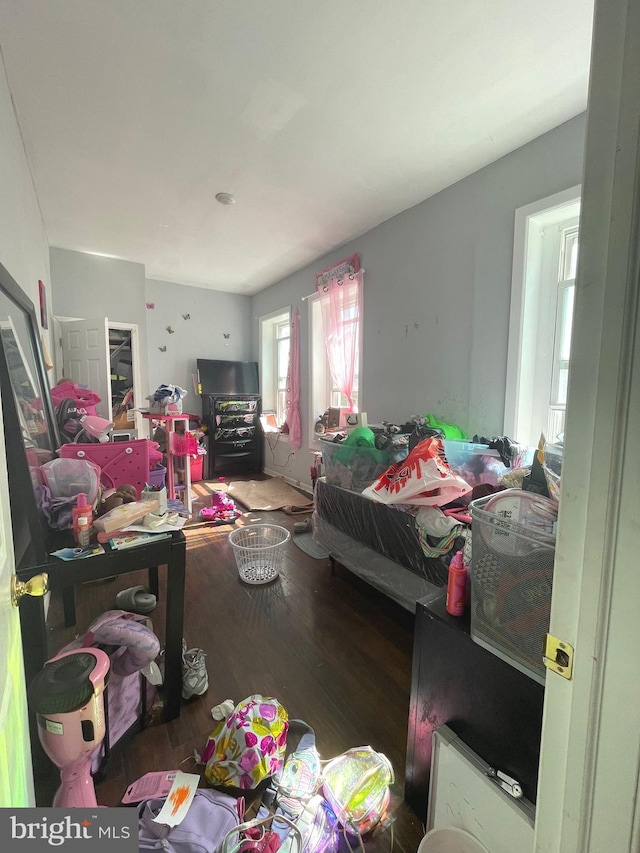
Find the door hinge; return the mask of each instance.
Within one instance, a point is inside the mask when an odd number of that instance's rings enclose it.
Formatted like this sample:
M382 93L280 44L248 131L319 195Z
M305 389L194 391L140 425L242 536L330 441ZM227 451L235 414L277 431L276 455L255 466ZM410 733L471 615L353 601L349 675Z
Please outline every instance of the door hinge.
M545 666L568 680L572 680L574 648L569 644L549 634L546 634L543 653L543 661Z

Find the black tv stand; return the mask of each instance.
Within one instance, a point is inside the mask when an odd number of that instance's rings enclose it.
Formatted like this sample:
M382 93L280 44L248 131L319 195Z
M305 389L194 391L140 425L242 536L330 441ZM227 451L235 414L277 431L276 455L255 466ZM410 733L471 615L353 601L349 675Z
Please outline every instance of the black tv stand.
M261 396L243 394L237 395L203 394L203 415L208 433L208 479L240 471L261 472L263 464L262 455L262 432L260 423L261 407Z

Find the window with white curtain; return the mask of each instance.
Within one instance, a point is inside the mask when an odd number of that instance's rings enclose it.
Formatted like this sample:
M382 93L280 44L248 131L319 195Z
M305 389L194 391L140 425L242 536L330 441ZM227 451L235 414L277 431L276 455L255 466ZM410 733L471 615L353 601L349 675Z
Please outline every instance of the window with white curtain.
M348 409L348 401L332 380L326 349L321 306L319 296L314 296L308 299L310 339L310 360L311 386L310 402L311 408L310 417L311 433L316 420L329 407ZM361 328L359 334L359 344L356 359L354 382L352 397L356 410L359 410L360 398ZM355 306L344 306L343 323L353 323L355 319Z

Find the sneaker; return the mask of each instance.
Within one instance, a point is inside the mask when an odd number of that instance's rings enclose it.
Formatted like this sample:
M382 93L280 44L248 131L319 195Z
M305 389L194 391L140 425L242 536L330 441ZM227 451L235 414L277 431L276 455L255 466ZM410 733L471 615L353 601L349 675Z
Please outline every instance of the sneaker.
M208 690L208 676L205 664L205 654L202 649L194 648L185 652L183 656L183 677L182 698L187 699L202 695Z
M164 683L165 667L165 648L163 645L156 660L162 681L159 683ZM186 642L184 638L182 638L182 662L184 668L184 663L185 655L187 651L187 646Z

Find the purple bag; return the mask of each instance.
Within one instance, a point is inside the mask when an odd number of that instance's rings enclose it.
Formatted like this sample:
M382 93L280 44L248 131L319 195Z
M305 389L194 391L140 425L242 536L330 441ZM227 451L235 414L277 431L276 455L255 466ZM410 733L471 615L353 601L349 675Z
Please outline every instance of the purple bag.
M160 642L153 630L148 617L119 610L105 612L92 622L87 632L69 643L59 651L96 646L107 652L110 658L110 674L106 692L107 733L103 742L92 755L92 774L100 774L104 769L111 750L127 736L145 727L156 696L156 689L140 671L159 655Z
M162 808L166 798L155 798L141 802L138 807L139 825L139 850L161 850L165 853L217 853L229 831L239 824L238 804L236 798L216 790L205 788L198 788L185 817L180 824L171 827L154 820Z

